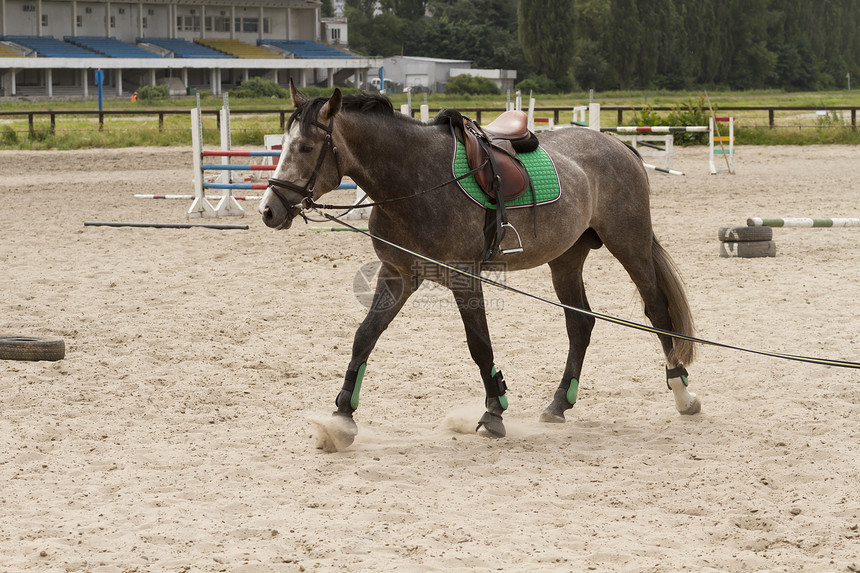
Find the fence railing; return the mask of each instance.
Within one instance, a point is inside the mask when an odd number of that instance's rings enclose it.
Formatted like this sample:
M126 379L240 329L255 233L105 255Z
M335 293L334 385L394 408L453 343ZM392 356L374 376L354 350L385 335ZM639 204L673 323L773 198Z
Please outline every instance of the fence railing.
M27 118L30 134L35 132L36 119L48 117L51 135L56 132L57 117L98 117L98 130L103 132L107 118L137 117L150 117L157 118L159 131L164 130L164 117L171 115L189 115L189 109L136 109L107 111L87 110L52 110L0 111L0 120L5 119ZM823 114L850 112L850 128L857 129L857 111L860 106L720 106L717 111L721 114L732 113L767 113L767 125L756 125L746 124L745 127L797 127L797 124L776 125L776 114L787 112L813 112ZM616 112L616 125L624 125L625 113L641 111L645 109L658 112L672 112L678 107L658 106L646 108L639 106L618 106L606 105L601 107L602 112ZM292 109L233 109L233 114L252 115L278 115L280 128L285 131L286 121ZM561 115L572 113L573 104L565 106L538 106L534 108L535 114L543 116L552 114L555 125L561 125ZM474 118L480 123L484 114L497 115L505 111L505 107L475 107L473 108L457 108L461 112ZM203 116L213 116L220 129L220 115L218 109L202 109ZM444 108L430 108L430 113L437 113Z

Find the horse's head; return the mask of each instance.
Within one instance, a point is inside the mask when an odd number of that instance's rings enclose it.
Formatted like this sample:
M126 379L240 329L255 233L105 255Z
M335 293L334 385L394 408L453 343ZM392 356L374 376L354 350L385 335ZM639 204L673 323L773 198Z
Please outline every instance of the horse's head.
M269 185L259 205L258 209L266 226L277 229L287 229L306 205L336 187L340 182L342 175L339 162L337 147L333 138L334 118L341 109L342 99L340 90L336 89L331 97L310 99L297 90L290 79L290 92L295 109L288 122L277 167L269 181Z

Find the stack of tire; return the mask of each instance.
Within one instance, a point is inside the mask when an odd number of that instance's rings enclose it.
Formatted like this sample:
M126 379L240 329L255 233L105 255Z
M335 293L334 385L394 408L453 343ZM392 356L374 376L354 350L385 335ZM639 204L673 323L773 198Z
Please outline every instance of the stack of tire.
M730 226L719 228L718 235L720 242L720 257L727 257L750 258L771 257L776 257L776 247L772 237L773 231L771 226Z

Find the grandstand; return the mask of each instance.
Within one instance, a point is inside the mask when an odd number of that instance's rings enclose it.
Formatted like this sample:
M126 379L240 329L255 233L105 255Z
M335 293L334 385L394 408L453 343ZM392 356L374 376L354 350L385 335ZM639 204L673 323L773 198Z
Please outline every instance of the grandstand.
M197 43L180 38L138 38L135 40L139 43L150 44L170 52L177 58L225 58L230 56Z
M298 86L367 85L369 70L380 67L381 58L350 54L346 19L321 18L320 0L194 0L184 3L170 0L142 3L129 0L0 0L0 102L10 98L96 98L127 98L140 86L170 83L172 95L205 92L218 96L256 76L285 87L292 81Z
M209 39L195 38L193 41L201 45L234 57L242 58L265 59L282 59L280 55L268 50L247 43L239 40L231 39Z
M70 43L84 48L101 55L113 58L158 58L162 57L161 55L137 46L119 40L114 37L76 36L65 36L64 40Z
M308 40L285 40L265 39L256 41L258 45L267 45L289 53L297 58L320 59L351 58L356 57L335 48L312 41Z
M40 37L32 36L0 36L0 41L5 41L14 43L36 52L37 56L50 57L72 57L76 58L91 57L101 57L99 54L83 48L57 39L52 36L44 36Z

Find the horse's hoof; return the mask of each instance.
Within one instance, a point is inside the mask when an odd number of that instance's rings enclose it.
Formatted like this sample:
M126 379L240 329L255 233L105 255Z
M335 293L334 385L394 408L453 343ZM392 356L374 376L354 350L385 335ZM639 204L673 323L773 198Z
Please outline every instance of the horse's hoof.
M328 452L343 451L352 445L358 432L357 426L352 417L335 412L331 418L320 420L311 420L316 426L317 432L316 436L317 448Z
M539 421L543 423L565 423L566 419L563 412L556 413L550 409L552 408L548 408L540 414Z
M502 438L506 436L506 431L502 420L502 416L487 411L480 419L475 431L486 437L498 438Z
M683 405L675 404L678 406L678 410L681 415L695 415L701 411L701 403L700 399L695 395L697 394L690 393L691 400L687 404Z
M567 400L566 395L566 391L558 388L552 401L541 414L539 420L544 423L565 423L566 420L564 412L573 407Z

